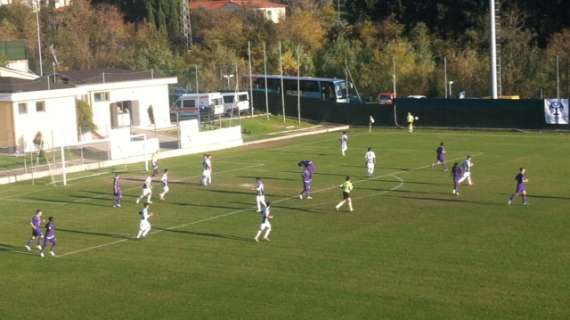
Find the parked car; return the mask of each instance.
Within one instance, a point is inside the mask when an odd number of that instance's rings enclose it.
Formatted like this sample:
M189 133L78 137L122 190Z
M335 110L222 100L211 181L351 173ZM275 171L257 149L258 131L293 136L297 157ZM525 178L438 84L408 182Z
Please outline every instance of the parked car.
M382 105L393 105L395 97L394 93L392 92L386 92L384 93L379 93L378 96L378 103Z

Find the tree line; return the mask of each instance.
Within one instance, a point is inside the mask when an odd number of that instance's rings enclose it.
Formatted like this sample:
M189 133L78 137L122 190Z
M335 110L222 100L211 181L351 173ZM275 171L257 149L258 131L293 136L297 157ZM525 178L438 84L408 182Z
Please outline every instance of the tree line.
M432 97L443 97L445 90L444 60L447 67L447 80L454 80L453 93L464 91L469 98L489 96L489 80L488 0L344 0L309 0L281 1L288 4L286 19L277 24L268 21L260 13L245 9L232 12L191 10L192 46L187 49L181 22L181 0L74 0L69 7L57 10L45 8L40 11L42 48L53 46L60 62L58 70L106 68L123 68L133 70L153 70L158 74L178 76L182 86L194 89L197 65L200 91L228 89L226 74L234 74L237 67L240 78L249 72L248 44L251 48L253 73L263 73L265 55L269 74L280 74L280 62L285 74L295 75L299 66L302 75L344 78L349 70L353 81L363 97L372 100L378 92L391 91L394 70L396 74L398 95L424 95ZM555 96L559 73L561 95L570 95L570 30L567 19L570 5L563 0L544 1L526 0L501 1L499 38L501 71L500 80L503 95L517 95L524 97ZM0 7L0 40L25 39L33 67L38 64L35 13L28 7L17 3ZM45 69L50 69L52 59L44 49ZM281 43L281 61L278 55Z

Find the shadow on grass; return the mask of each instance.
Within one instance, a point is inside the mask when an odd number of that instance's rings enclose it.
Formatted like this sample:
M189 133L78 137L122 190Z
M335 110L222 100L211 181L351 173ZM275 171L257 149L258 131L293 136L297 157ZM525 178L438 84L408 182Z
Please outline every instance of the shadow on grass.
M254 241L253 238L247 238L245 237L228 234L220 234L205 232L190 231L184 230L170 229L166 228L156 227L155 229L167 232L197 236L213 238L231 240L237 241L252 242Z
M570 200L570 197L566 197L554 195L544 195L528 194L528 197L531 198L547 199L558 200ZM510 196L513 194L511 193L501 193L501 195Z
M255 191L253 190L248 192L242 191L227 190L217 189L204 188L204 190L206 190L209 192L219 193L226 194L249 195L247 196L255 197ZM275 194L271 196L275 198L285 197L289 197L286 195L279 195Z
M16 247L16 246L8 244L0 243L0 252L7 251L12 251L16 250L21 249L24 247L22 246Z
M299 179L288 178L274 177L262 176L258 176L263 180L274 180L293 181L298 181ZM246 178L254 180L258 177L252 176L236 176L239 178Z
M218 209L222 209L237 210L246 209L248 208L238 207L224 206L220 205L202 204L184 203L180 202L169 202L172 204L180 206L191 207L209 208Z
M26 197L21 199L26 200L26 199L30 200L44 202L48 203L64 205L73 204L78 204L92 206L104 207L108 207L108 205L97 204L93 203L85 202L79 202L72 200L67 200L49 199L37 197ZM71 195L71 197L76 198L81 198L83 197ZM99 198L95 198L93 199L102 200L107 200L105 199Z
M452 193L450 192L430 192L420 191L404 190L400 189L380 188L368 188L358 187L358 190L365 190L377 192L390 192L401 193L414 194L435 195L449 195Z
M102 199L109 200L109 198L112 202L113 197L114 197L112 192L108 192L92 191L82 191L89 194L90 194L106 196L107 197L103 197L93 198L96 199ZM133 195L128 195L123 193L123 198L136 198L139 196Z
M456 198L449 198L445 199L445 198L422 197L409 196L401 195L386 195L386 197L400 198L405 199L417 200L432 201L440 202L457 203L466 203L482 205L491 206L503 206L506 204L502 203L489 202L479 201L475 201L462 199L461 196Z
M57 231L59 232L70 233L86 235L96 236L100 236L118 239L132 239L132 237L119 234L108 233L78 230L68 229L62 228L58 228Z
M323 213L322 211L306 208L298 207L294 207L278 205L272 205L272 208L279 209L283 209L287 210L304 212L309 213ZM310 204L309 200L306 201Z

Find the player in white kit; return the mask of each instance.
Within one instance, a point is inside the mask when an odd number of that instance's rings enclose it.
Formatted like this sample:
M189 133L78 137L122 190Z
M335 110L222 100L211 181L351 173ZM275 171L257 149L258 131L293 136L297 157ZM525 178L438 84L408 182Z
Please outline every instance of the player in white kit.
M342 134L340 140L341 153L344 157L348 148L348 136L345 130Z
M211 184L212 182L212 164L211 160L212 156L209 154L205 154L202 163L203 171L202 180L202 184L203 186L207 186Z
M267 205L265 201L265 193L264 184L261 178L257 177L256 180L256 200L257 212L262 212L262 204L264 208L268 206Z
M467 180L469 186L473 185L471 177L471 169L474 165L470 155L467 155L466 159L463 161L462 165L463 175L461 179L457 182L460 184L464 181Z
M374 171L376 162L376 156L374 152L371 147L368 147L368 150L365 155L365 160L367 167L367 172L369 177L373 176Z
M164 192L160 193L160 199L163 200L164 200L165 195L169 192L168 177L168 169L165 169L161 179L162 187L163 187L163 191Z
M271 225L270 221L273 217L270 213L270 207L271 203L267 201L267 206L265 206L261 212L261 222L260 227L254 239L257 243L259 240L259 238L262 233L265 232L265 237L264 235L263 239L270 242L269 235L271 231Z
M147 198L146 202L148 203L152 203L151 199L152 191L152 176L148 175L145 180L142 187L142 194L137 198L136 203L138 204L142 199L146 197Z
M140 217L139 231L136 238L139 239L144 238L147 236L151 229L151 225L149 221L149 218L154 215L151 211L150 213L149 204L147 203L146 202L143 208L139 213Z

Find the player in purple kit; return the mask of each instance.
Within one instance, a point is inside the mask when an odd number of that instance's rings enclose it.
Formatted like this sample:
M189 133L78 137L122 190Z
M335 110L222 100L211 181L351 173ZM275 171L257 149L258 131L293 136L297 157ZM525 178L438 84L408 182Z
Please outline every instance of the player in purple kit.
M31 247L33 240L37 239L36 246L39 250L42 250L41 244L41 240L43 236L41 228L41 218L42 214L43 214L41 209L37 209L35 214L32 218L30 224L32 227L32 235L30 239L28 241L25 247L28 251L31 251Z
M298 163L299 167L303 168L302 178L303 180L303 190L299 195L300 200L304 198L308 199L312 199L311 193L312 177L316 169L314 162L310 160L303 160Z
M526 184L528 181L526 174L526 169L524 168L520 168L519 173L515 176L515 180L517 181L515 192L509 199L507 204L511 205L513 200L516 196L521 195L522 197L523 205L528 205L528 200L526 188Z
M436 168L434 167L441 164L444 169L444 171L447 171L447 167L445 161L445 154L447 153L443 142L441 142L439 147L436 150L436 161L432 164L432 168Z
M53 217L49 217L48 219L48 223L45 225L46 231L42 250L40 251L40 255L43 259L44 255L44 252L49 242L50 246L50 254L51 256L55 256L54 247L56 246L55 225L54 219Z
M299 196L300 199L312 199L311 193L312 175L311 170L310 172L309 168L305 168L302 175L303 183L303 189Z
M114 175L113 182L113 187L114 203L113 207L116 208L120 208L121 206L122 193L122 189L120 183L120 176L118 173Z
M459 196L459 187L460 185L459 180L462 178L463 174L461 168L457 162L455 162L451 170L452 177L453 183L453 189L452 194L456 196Z

